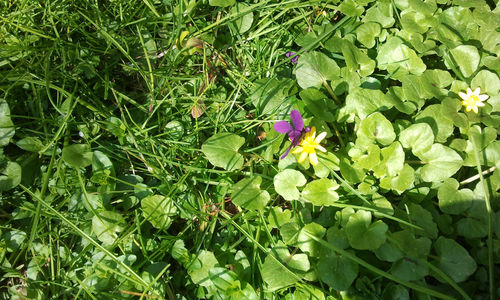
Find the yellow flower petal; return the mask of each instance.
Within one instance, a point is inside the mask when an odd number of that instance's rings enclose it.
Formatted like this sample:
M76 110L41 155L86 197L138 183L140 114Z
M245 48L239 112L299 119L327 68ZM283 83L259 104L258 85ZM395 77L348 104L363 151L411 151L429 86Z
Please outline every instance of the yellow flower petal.
M308 155L307 152L302 152L298 160L299 163L302 163L306 159Z
M318 164L318 161L316 153L313 153L309 154L309 160L312 165L315 166Z

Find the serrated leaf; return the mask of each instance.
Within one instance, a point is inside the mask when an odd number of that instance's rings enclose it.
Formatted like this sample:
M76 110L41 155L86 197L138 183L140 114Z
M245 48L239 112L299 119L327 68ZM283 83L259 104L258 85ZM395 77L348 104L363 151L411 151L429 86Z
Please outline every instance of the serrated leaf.
M304 89L311 87L319 88L329 80L334 80L340 77L340 69L335 61L321 52L314 51L303 54L300 58L297 65L296 72L297 83Z
M228 171L233 171L239 169L243 166L243 156L237 152L244 143L245 139L233 133L219 133L214 135L205 141L202 146L201 149L209 161L211 163L215 166L223 168Z
M302 197L306 200L317 206L328 206L332 204L339 199L338 195L335 191L339 186L335 181L325 178L315 180L308 183L302 192Z
M294 200L298 200L300 196L300 193L296 186L302 186L307 183L306 179L302 173L298 171L289 169L285 169L279 173L274 177L274 184L276 192L281 195L284 199L289 201Z
M269 201L270 197L269 192L260 190L260 185L263 179L259 176L253 176L241 180L237 183L231 188L231 195L233 203L239 206L247 209L262 210L266 207L267 202Z

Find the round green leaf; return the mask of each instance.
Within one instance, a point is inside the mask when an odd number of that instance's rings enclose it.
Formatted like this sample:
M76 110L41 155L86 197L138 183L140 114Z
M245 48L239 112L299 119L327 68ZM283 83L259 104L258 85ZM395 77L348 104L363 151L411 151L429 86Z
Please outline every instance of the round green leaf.
M356 145L367 146L375 142L385 146L391 144L394 140L396 136L391 122L386 119L385 116L378 112L375 112L362 121L359 128L357 132L357 138Z
M270 198L269 192L260 190L260 185L263 179L259 176L252 176L254 177L245 178L241 180L232 187L231 194L232 199L233 203L241 207L248 209L263 210Z
M333 80L339 78L340 74L340 69L335 61L321 52L312 51L301 55L296 68L296 76L298 84L304 89L311 87L319 88L328 80Z
M243 165L243 156L237 152L238 150L245 142L244 138L232 133L219 133L214 135L205 141L201 148L202 151L210 162L215 166L223 168L229 171L240 169Z
M241 34L247 31L251 28L254 18L253 12L251 11L250 11L234 21L236 27L239 31L240 35ZM238 14L243 10L248 8L249 7L247 4L243 3L237 3L230 11L230 13L237 14Z
M109 246L113 244L118 237L118 233L124 230L125 222L121 214L116 212L110 211L104 211L96 215L92 219L92 229L95 234L99 240L105 245Z
M371 212L360 210L349 217L349 219L345 227L346 232L349 242L354 249L363 250L374 250L381 246L386 241L386 233L388 226L383 221L379 220L371 224Z
M427 265L423 259L409 259L405 257L398 261L393 264L390 270L391 274L402 280L411 281L415 281L421 279L429 274Z
M394 106L393 101L380 90L367 89L363 88L352 88L349 92L346 98L346 103L345 110L349 113L355 114L361 119L365 119L369 115L374 112L387 110Z
M396 141L389 146L382 149L381 152L382 159L378 165L373 169L374 175L380 178L387 176L395 176L403 169L405 156L403 149L400 143Z
M390 37L379 49L377 57L378 69L386 70L390 73L394 72L393 76L395 77L411 73L411 74L420 75L426 70L426 66L413 50L404 44L403 40L398 37Z
M286 169L278 173L274 178L274 184L276 192L281 195L284 199L289 201L294 200L299 200L300 193L296 186L302 186L307 183L306 179L302 173L298 171L290 169Z
M208 287L214 285L210 279L210 270L216 266L218 262L215 256L211 251L201 250L197 257L191 263L187 268L189 274L194 284L198 284L205 287Z
M458 181L453 178L447 178L444 182L439 188L438 192L439 206L441 210L445 213L450 214L460 214L469 209L472 204L472 200L474 199L474 193L469 189L464 189L458 190L459 185Z
M4 168L0 170L0 192L6 191L11 189L17 186L21 182L22 176L22 169L17 162L8 161L3 167Z
M427 123L431 127L434 134L435 140L439 142L445 142L449 136L453 133L454 128L452 119L444 113L441 104L434 104L436 105L431 105L426 108L417 115L415 119L416 123Z
M339 199L338 195L335 191L340 186L334 181L326 178L322 178L308 183L302 192L302 196L305 200L310 202L317 206L328 206L332 204Z
M461 45L449 51L450 52L464 77L470 77L476 70L479 64L480 60L480 56L475 46L469 45Z
M73 144L75 145L70 145L63 148L62 155L62 159L71 166L75 168L83 168L88 166L92 163L92 159L93 153L92 153L89 145L85 144Z
M490 71L486 70L480 70L476 75L471 82L471 88L474 89L480 86L481 90L481 94L486 94L490 96L498 95L500 92L500 79L498 75Z
M430 126L426 123L417 123L410 126L402 131L399 136L399 140L404 148L411 148L414 154L421 153L428 151L432 146L434 142L434 135Z
M317 266L318 270L318 275L319 279L335 290L339 291L342 290L347 290L352 284L358 274L358 264L347 258L336 254L332 252L327 256L325 256L320 259Z
M416 225L422 228L424 230L416 229L414 231L419 234L433 239L437 238L438 232L437 226L433 219L431 213L420 205L413 203L407 204L408 217L411 223Z
M420 173L423 180L427 182L441 181L450 177L458 171L462 165L463 161L459 154L453 150L441 144L433 144L430 150L424 153L419 154L418 157L426 164L420 169Z
M165 126L164 130L168 137L177 140L181 139L184 134L184 128L183 124L179 121L178 120L175 120L168 122Z
M448 239L440 236L434 245L437 254L439 258L438 263L438 267L454 280L456 282L460 282L464 281L475 272L477 266L473 258L469 254L465 248L452 239Z
M0 147L4 147L5 146L9 143L11 138L15 135L15 131L14 125L10 117L10 110L7 102L3 99L1 99L0 102Z
M172 221L171 217L177 215L177 209L172 200L164 196L158 195L151 195L142 199L141 204L143 214L144 218L152 224L155 228L162 229L166 229L171 225Z
M306 225L299 231L296 244L303 252L307 253L311 257L318 257L320 253L323 249L321 244L311 237L311 235L319 239L322 239L326 232L326 229L322 226L318 224L313 222Z
M356 29L356 34L358 41L362 44L367 48L372 48L375 44L375 38L380 34L381 30L381 26L377 23L371 22L367 22L369 23L364 23Z

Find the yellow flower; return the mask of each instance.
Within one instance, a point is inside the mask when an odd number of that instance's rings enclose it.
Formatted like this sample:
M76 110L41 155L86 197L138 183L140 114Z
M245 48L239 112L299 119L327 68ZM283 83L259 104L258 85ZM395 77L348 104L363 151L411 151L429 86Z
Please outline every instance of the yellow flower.
M487 95L480 95L480 89L479 87L474 90L474 92L469 88L467 88L467 94L463 93L464 92L459 92L459 96L463 99L462 103L466 108L466 112L473 110L477 115L478 111L478 107L483 107L485 104L481 101L483 101L487 100L489 96Z
M294 154L301 153L297 162L302 163L309 155L309 161L313 166L317 166L318 160L316 150L317 149L323 152L326 152L326 149L319 144L325 137L327 133L323 132L316 136L316 128L312 127L310 131L305 133L305 134L299 145L291 152Z

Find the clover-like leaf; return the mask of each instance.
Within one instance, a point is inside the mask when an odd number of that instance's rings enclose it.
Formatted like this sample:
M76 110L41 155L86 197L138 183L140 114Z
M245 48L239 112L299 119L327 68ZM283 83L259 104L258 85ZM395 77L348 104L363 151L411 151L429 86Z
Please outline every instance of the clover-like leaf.
M92 163L92 159L93 153L90 149L90 146L86 144L72 144L74 145L65 146L62 151L62 159L71 166L77 168L83 168L88 166Z
M448 147L444 146L441 144L433 144L430 150L424 153L420 153L418 156L425 165L420 169L420 173L423 180L427 182L441 181L446 179L454 174L459 170L463 163L463 160L457 152Z
M454 280L456 282L460 282L465 281L468 277L474 273L477 267L476 263L472 257L469 254L465 248L452 239L450 239L440 236L434 245L438 258L438 267Z
M339 199L338 195L335 191L339 186L336 182L330 179L326 178L322 178L308 183L302 192L302 196L305 200L310 202L318 206L327 206L332 204Z
M434 135L430 126L426 123L417 123L410 126L402 131L399 136L399 140L404 148L411 148L413 153L416 155L427 151L431 148L434 142Z
M351 260L343 256L335 254L334 252L330 252L330 254L326 256L321 257L319 261L317 266L318 270L318 275L319 279L335 290L339 291L348 289L356 278L358 274L358 264Z
M354 249L365 250L374 250L381 246L386 240L386 231L388 230L388 226L383 221L379 220L371 224L372 215L369 211L360 210L349 217L348 221L345 227L346 232L349 242Z
M231 195L233 203L241 207L248 209L263 210L270 198L269 192L260 190L260 185L262 181L262 177L258 176L254 176L242 179L232 187L231 191Z
M297 63L296 74L298 84L304 89L311 87L319 88L328 80L333 80L339 78L340 74L340 69L335 61L322 53L313 51L302 55Z
M152 195L146 197L141 201L141 205L143 213L144 218L150 222L155 228L162 229L167 229L171 225L172 221L171 217L177 215L177 209L172 200L164 196L158 195Z
M274 184L276 192L281 195L284 199L289 201L294 200L298 200L300 196L300 193L296 186L303 186L307 181L303 174L298 171L290 169L286 169L274 176Z
M214 135L205 141L202 146L201 149L209 161L211 163L215 166L223 168L226 170L231 171L239 169L243 166L243 156L237 152L244 143L245 139L233 133L219 133Z
M471 207L473 199L475 198L472 190L468 189L464 189L458 190L459 185L458 181L453 178L449 178L444 181L444 183L439 187L438 192L439 206L441 210L445 213L450 214L460 214L464 212Z
M464 77L470 77L476 70L479 64L480 60L480 56L478 52L477 48L471 45L460 45L455 48L450 50L450 52Z

